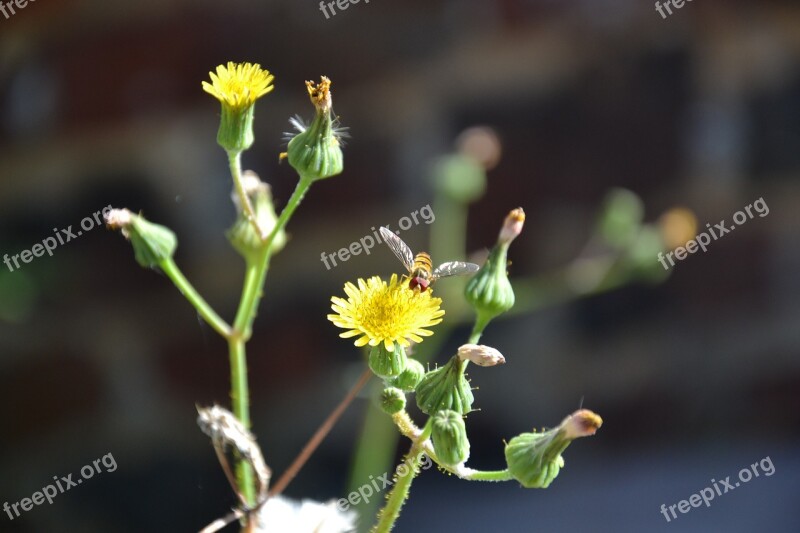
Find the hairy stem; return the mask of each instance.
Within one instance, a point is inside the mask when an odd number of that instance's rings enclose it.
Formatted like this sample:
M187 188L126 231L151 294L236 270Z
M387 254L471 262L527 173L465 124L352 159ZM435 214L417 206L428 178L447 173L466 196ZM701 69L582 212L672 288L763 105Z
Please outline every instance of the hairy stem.
M249 406L249 392L247 376L246 354L244 341L239 338L229 339L229 348L231 372L231 397L234 415L248 430L251 426ZM255 490L253 472L251 467L246 461L237 460L236 469L238 488L249 506L255 505Z
M424 430L419 429L410 417L407 411L403 410L392 415L392 420L401 434L411 440L442 469L462 479L477 481L507 481L513 479L507 469L499 471L481 471L472 469L467 467L463 464L457 465L448 465L441 462L434 450L431 441L427 439L427 433L423 433Z
M231 334L231 327L213 309L197 291L185 277L171 257L163 260L159 263L159 267L171 280L185 298L197 311L200 316L219 334L224 338L228 338Z
M265 244L256 261L247 264L241 297L233 327L228 336L231 368L231 394L234 415L249 429L250 425L249 392L247 377L247 366L245 345L252 333L252 327L262 295L271 256L271 246L275 236L286 225L313 181L302 177L286 206L283 210L270 234L265 237ZM252 468L244 461L238 459L236 467L239 488L250 506L255 504L255 489ZM237 155L231 158L231 171L238 190L241 183L240 161ZM243 209L247 212L246 204L243 198Z
M409 494L413 480L419 472L421 460L423 453L423 445L428 438L432 429L430 418L422 431L413 442L409 452L405 455L403 463L409 466L405 475L395 474L396 481L394 486L387 497L387 503L378 515L378 521L371 531L373 533L387 533L391 531Z
M287 204L281 213L272 231L265 238L265 245L258 257L252 264L248 264L242 294L234 323L234 330L240 334L247 341L251 335L251 330L263 292L263 287L269 267L272 243L277 233L285 227L311 185L312 180L302 176Z

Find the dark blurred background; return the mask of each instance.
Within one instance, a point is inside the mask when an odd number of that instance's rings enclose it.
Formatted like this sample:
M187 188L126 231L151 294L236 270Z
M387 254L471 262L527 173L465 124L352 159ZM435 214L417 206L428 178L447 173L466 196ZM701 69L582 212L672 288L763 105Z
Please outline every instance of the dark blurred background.
M399 265L384 247L327 270L319 258L433 201L432 166L467 126L491 126L502 142L502 160L488 172L488 192L468 208L466 250L479 253L492 244L505 213L521 204L528 216L524 233L511 247L510 279L543 279L517 305L547 289L547 274L568 265L585 250L607 191L622 186L641 196L648 224L676 205L692 210L701 230L762 197L770 210L681 262L659 282L632 277L611 290L538 300L539 304L491 325L483 340L506 354L505 367L470 370L480 411L468 417L474 468L503 468L502 441L533 427L553 426L581 404L603 415L605 424L595 437L578 441L565 452L566 468L548 490L522 490L517 483L478 485L427 470L416 482L396 531L789 532L800 530L800 328L800 216L800 4L791 0L758 2L695 0L663 19L648 0L372 0L325 19L316 1L36 1L0 22L0 254L16 254L108 205L129 207L179 234L178 264L224 318L235 313L244 268L222 233L234 220L225 153L214 143L220 105L200 89L210 69L229 60L258 62L275 74L275 91L257 103L256 143L243 162L271 184L279 208L297 183L292 168L277 161L290 115L311 116L303 81L327 74L333 81L335 110L350 130L343 175L315 184L289 226L290 244L273 261L249 354L254 430L273 470L279 474L364 368L360 353L324 318L346 280L398 271ZM197 531L236 503L209 444L195 424L195 403L229 405L227 348L161 274L138 267L129 245L118 235L99 227L12 272L0 264L0 498L13 503L110 452L119 466L12 520L0 513L1 531ZM293 498L337 499L368 479L348 480L353 452L370 400L360 397L286 492ZM776 470L668 523L659 511L769 455ZM443 362L469 333L467 324L453 329L432 361ZM443 212L435 223L412 228L402 236L415 250L424 249Z

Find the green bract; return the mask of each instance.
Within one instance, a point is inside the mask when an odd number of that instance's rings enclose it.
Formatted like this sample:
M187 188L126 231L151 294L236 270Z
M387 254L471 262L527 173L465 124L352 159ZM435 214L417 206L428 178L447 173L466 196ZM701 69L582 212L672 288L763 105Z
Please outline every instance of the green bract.
M468 282L465 289L465 297L477 312L479 321L486 323L514 306L515 296L506 272L508 243L498 243L493 248L488 259L481 269Z
M560 434L558 429L542 433L524 433L511 439L506 446L505 453L508 469L512 476L526 488L547 488L565 464L561 454L571 442Z
M447 465L456 465L464 462L469 458L470 447L463 418L459 413L449 410L443 410L437 412L432 418L432 430L431 437L435 453L441 462Z
M250 148L254 141L253 125L254 117L254 104L243 109L230 107L223 104L221 107L221 118L217 136L217 141L220 146L228 152L239 153Z
M132 213L130 225L125 230L125 234L129 238L134 250L136 260L141 266L151 268L158 267L160 262L172 257L177 246L177 239L174 233L167 227L149 222L143 217Z
M382 391L380 399L380 405L382 410L386 413L390 415L394 414L404 409L406 404L405 394L399 389L394 387L388 387Z
M431 414L443 410L451 410L463 415L471 411L474 398L469 384L465 377L464 370L466 363L454 355L444 366L427 373L416 387L416 401L419 408L426 414Z
M330 93L330 80L323 76L321 81L317 86L311 82L306 82L309 94L316 109L316 116L310 125L292 138L288 143L287 154L289 164L303 177L314 180L327 178L341 173L343 169L343 155L338 136L334 130L334 123L335 119L332 115L332 99Z
M386 349L383 342L371 348L369 358L369 367L378 376L385 379L397 378L405 369L408 361L405 353L405 349L398 343L394 343L394 347L391 351Z
M409 392L414 391L417 386L425 374L425 368L418 360L408 358L406 362L406 367L395 379L392 383L392 385L404 391Z

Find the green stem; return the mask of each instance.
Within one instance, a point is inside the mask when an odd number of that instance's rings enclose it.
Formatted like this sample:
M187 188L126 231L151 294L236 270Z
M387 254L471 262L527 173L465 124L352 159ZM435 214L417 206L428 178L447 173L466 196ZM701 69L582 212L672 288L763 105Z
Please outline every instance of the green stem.
M241 298L232 329L228 334L231 372L231 396L234 414L248 429L250 428L249 391L247 378L246 343L252 335L252 327L262 295L271 256L271 245L276 234L284 228L301 201L313 180L301 176L298 185L269 235L265 237L263 246L255 261L247 263ZM236 466L237 478L240 490L250 506L255 504L255 492L253 472L250 466L244 461L238 460ZM232 173L237 189L242 195L240 163L239 155L229 153ZM249 201L245 193L242 205L246 213Z
M240 335L243 341L248 341L252 334L252 323L257 312L258 304L260 298L263 290L263 286L269 266L269 255L267 254L259 264L248 263L246 267L241 298L234 323L234 328Z
M480 313L477 316L467 343L472 344L477 344L479 341L485 328L491 320L491 319Z
M476 481L491 481L495 482L513 480L511 475L507 469L498 471L481 471L467 468L463 465L450 465L442 463L438 457L430 442L426 442L432 430L431 419L429 418L424 430L419 430L411 419L407 411L403 410L392 415L392 420L399 432L417 444L426 455L444 470L462 479Z
M377 408L369 407L366 413L361 433L353 454L348 485L349 491L357 490L367 479L368 475L386 471L392 463L398 442L398 434L387 420L385 414ZM438 191L431 205L436 217L436 223L430 226L430 251L434 257L443 260L451 260L464 257L466 252L466 235L468 206L455 201L445 194ZM442 298L446 309L448 320L439 325L436 334L419 345L415 356L422 364L438 356L441 347L448 339L456 326L467 321L471 312L462 295L467 280L460 278L449 278L436 285L435 295ZM362 516L374 515L378 511L379 499L373 499L359 506L359 511ZM373 399L377 396L377 389L370 394Z
M409 451L404 457L403 464L408 466L408 472L404 475L396 474L396 483L387 497L387 503L378 515L378 520L371 533L387 533L392 530L403 505L408 497L413 480L419 472L424 443L428 438L432 429L431 420L429 419L419 438L414 441Z
M263 288L270 262L272 242L279 231L284 228L302 200L314 180L301 176L299 181L292 195L280 215L273 229L265 239L265 244L256 261L248 265L240 303L234 323L234 329L247 341L251 335L251 330L263 292Z
M244 184L242 180L241 163L241 151L227 151L230 170L232 176L236 192L245 215L253 226L257 234L264 240L265 235L260 227L253 207L249 197L244 188Z
M229 338L231 334L231 328L226 321L222 319L188 281L172 258L166 258L159 263L159 267L171 280L181 293L196 310L201 317L218 333L225 338Z
M513 478L507 469L495 471L481 471L468 468L463 465L449 465L442 463L429 443L423 444L423 450L430 458L435 463L443 470L448 472L462 479L469 481L476 481L499 482L512 480Z
M475 471L467 475L462 477L462 479L477 481L487 481L494 482L509 481L513 479L508 469L497 471Z
M251 426L249 406L249 392L247 376L245 341L240 338L231 338L229 342L229 348L231 372L231 397L234 415L248 430ZM236 467L238 486L248 505L253 506L256 500L255 495L254 481L252 469L246 461L238 460Z

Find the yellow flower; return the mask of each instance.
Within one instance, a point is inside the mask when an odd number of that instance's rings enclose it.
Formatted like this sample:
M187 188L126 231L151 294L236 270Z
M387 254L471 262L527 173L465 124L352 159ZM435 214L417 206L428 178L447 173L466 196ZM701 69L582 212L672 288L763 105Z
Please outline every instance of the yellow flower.
M202 82L203 89L224 104L232 108L240 110L253 105L257 99L271 92L274 87L271 81L275 78L267 70L263 70L259 64L227 62L227 66L219 65L215 73L209 72L212 83Z
M358 279L358 287L349 282L343 287L348 299L332 297L332 308L337 314L329 314L327 318L337 326L349 330L339 335L343 338L359 337L355 342L355 346L376 346L383 342L386 350L393 350L395 342L403 346L410 345L409 339L421 343L423 336L429 336L434 333L424 328L440 323L445 312L440 309L441 299L432 297L431 291L420 292L410 289L405 279L401 280L394 273L388 284L377 276L370 277L366 282L362 279Z

